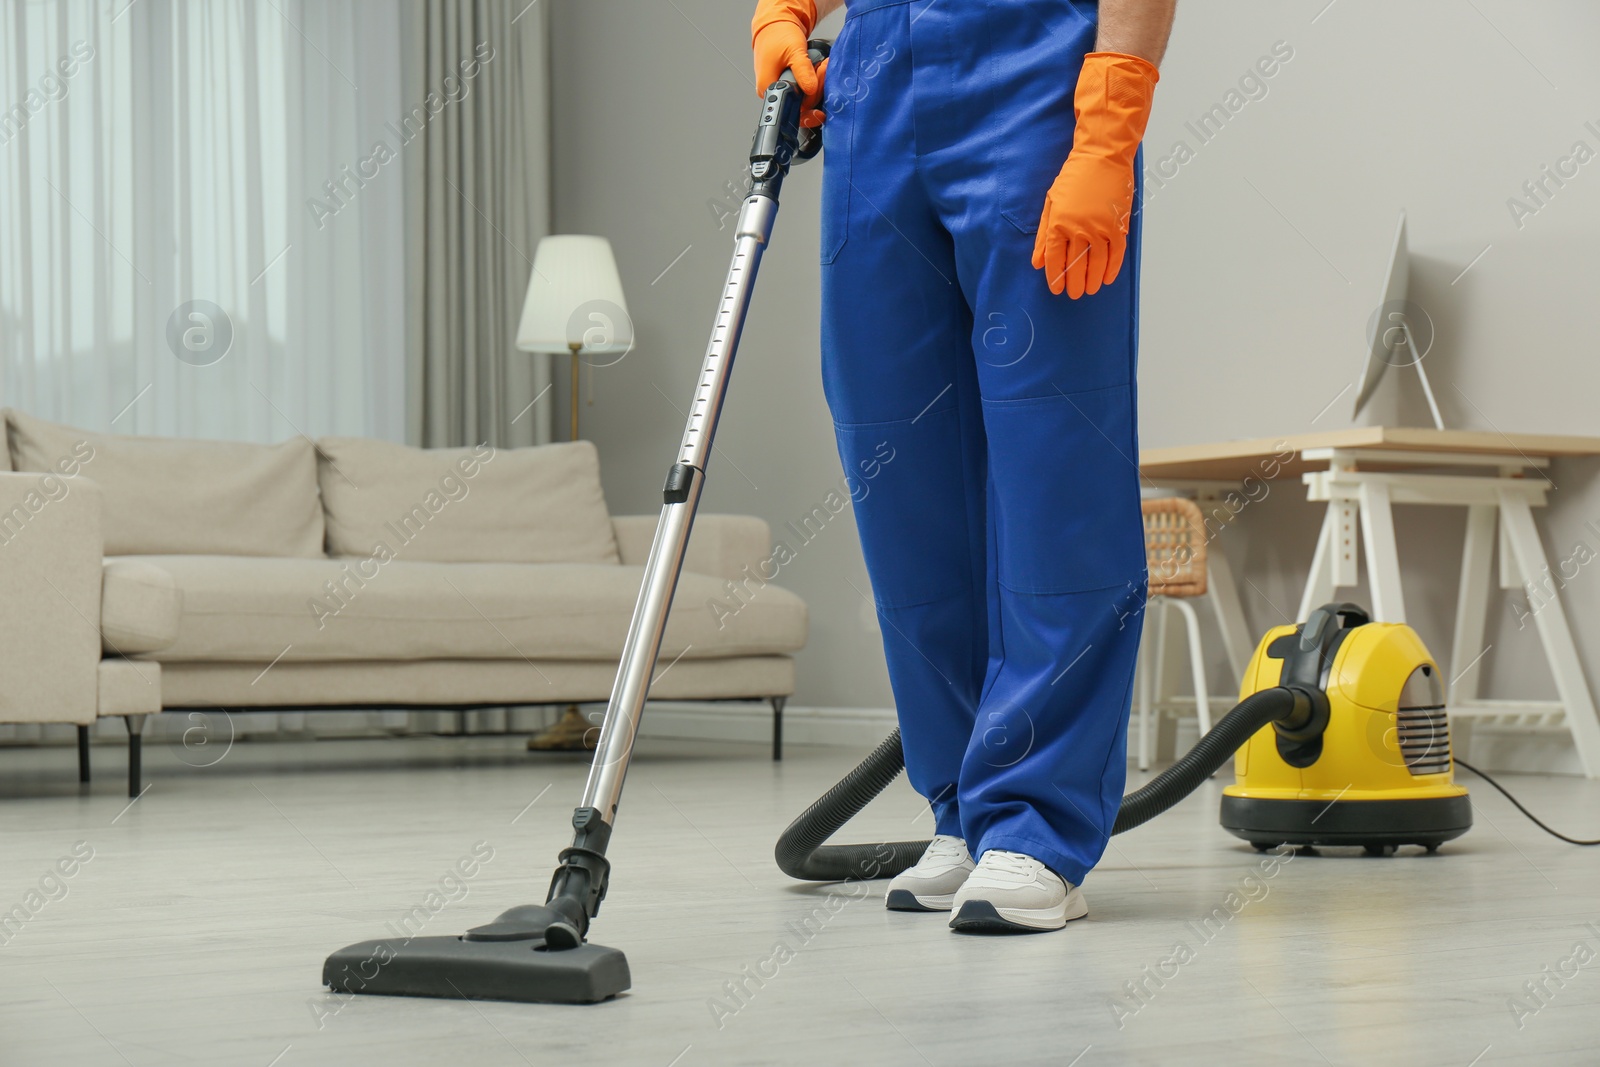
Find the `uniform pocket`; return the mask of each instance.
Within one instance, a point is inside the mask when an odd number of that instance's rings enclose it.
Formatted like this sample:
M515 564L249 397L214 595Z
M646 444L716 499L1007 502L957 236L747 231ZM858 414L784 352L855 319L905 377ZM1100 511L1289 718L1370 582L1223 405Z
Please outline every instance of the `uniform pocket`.
M1123 588L1140 580L1145 560L1132 389L1126 385L1023 400L984 402L997 541L998 581L1007 588L1019 593L1052 594Z
M1005 199L1001 211L1002 216L1016 229L1026 235L1033 236L1037 234L1041 222L1044 201L1056 173L1052 173L1042 182L1028 180L1029 174L1008 172L1005 188Z
M852 153L855 122L854 109L849 98L838 91L837 87L854 76L852 25L848 21L831 51L822 107L828 118L823 125L822 182L820 236L820 260L823 265L832 264L848 241L852 177Z
M991 155L999 168L1000 214L1016 229L1027 235L1037 233L1045 198L1072 146L1075 121L1073 104L1077 77L1084 55L1093 49L1097 27L1095 6L1069 0L985 0L989 62L987 73L991 88Z
M830 119L824 126L824 157L821 204L820 239L820 262L825 265L833 263L842 250L848 238L848 221L850 202L850 161L848 147L848 136L839 136L841 131L833 129L834 121ZM836 147L843 141L846 148Z

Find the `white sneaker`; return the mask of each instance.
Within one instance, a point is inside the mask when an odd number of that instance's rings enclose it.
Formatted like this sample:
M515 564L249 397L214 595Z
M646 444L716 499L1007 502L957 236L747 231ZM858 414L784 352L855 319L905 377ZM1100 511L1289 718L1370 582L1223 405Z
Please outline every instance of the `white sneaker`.
M1038 860L1021 853L1002 850L989 850L984 853L976 867L955 895L953 906L956 912L949 926L955 931L983 933L1028 932L1060 929L1068 921L1087 915L1087 904L1079 888L1066 882Z
M932 839L919 862L890 881L886 897L886 907L891 910L912 911L947 911L951 909L953 898L975 866L962 838L940 834Z

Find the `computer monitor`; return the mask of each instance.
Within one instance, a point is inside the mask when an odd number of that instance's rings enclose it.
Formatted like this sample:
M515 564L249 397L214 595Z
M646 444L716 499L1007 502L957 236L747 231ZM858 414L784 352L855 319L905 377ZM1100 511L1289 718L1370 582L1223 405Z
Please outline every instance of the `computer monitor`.
M1433 325L1424 309L1410 300L1408 293L1410 272L1405 212L1401 210L1379 306L1368 323L1368 350L1352 415L1357 418L1375 393L1388 367L1414 367L1419 378L1436 428L1445 428L1423 361L1432 343ZM1425 337L1420 348L1416 339L1420 330Z

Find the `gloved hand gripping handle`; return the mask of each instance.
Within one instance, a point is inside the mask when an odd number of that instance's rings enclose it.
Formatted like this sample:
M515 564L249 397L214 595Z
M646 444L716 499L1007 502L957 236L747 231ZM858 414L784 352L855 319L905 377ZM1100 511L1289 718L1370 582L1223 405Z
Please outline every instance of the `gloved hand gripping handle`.
M799 123L804 94L791 71L786 71L768 89L763 98L762 116L754 137L750 158L751 195L768 195L776 199L791 161L808 161L820 152L822 144L820 129L800 127ZM831 50L831 42L820 40L808 41L810 59L817 64L827 58Z

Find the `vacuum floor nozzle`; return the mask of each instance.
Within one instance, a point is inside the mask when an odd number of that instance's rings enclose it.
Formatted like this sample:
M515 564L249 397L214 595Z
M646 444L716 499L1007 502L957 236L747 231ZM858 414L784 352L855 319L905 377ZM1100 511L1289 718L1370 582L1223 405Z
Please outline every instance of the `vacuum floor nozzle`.
M471 940L458 936L432 936L407 939L378 939L353 944L331 954L324 963L323 982L335 992L405 996L578 1004L599 1002L629 989L631 982L628 964L621 950L585 943L569 949L550 949L542 939L504 940Z

